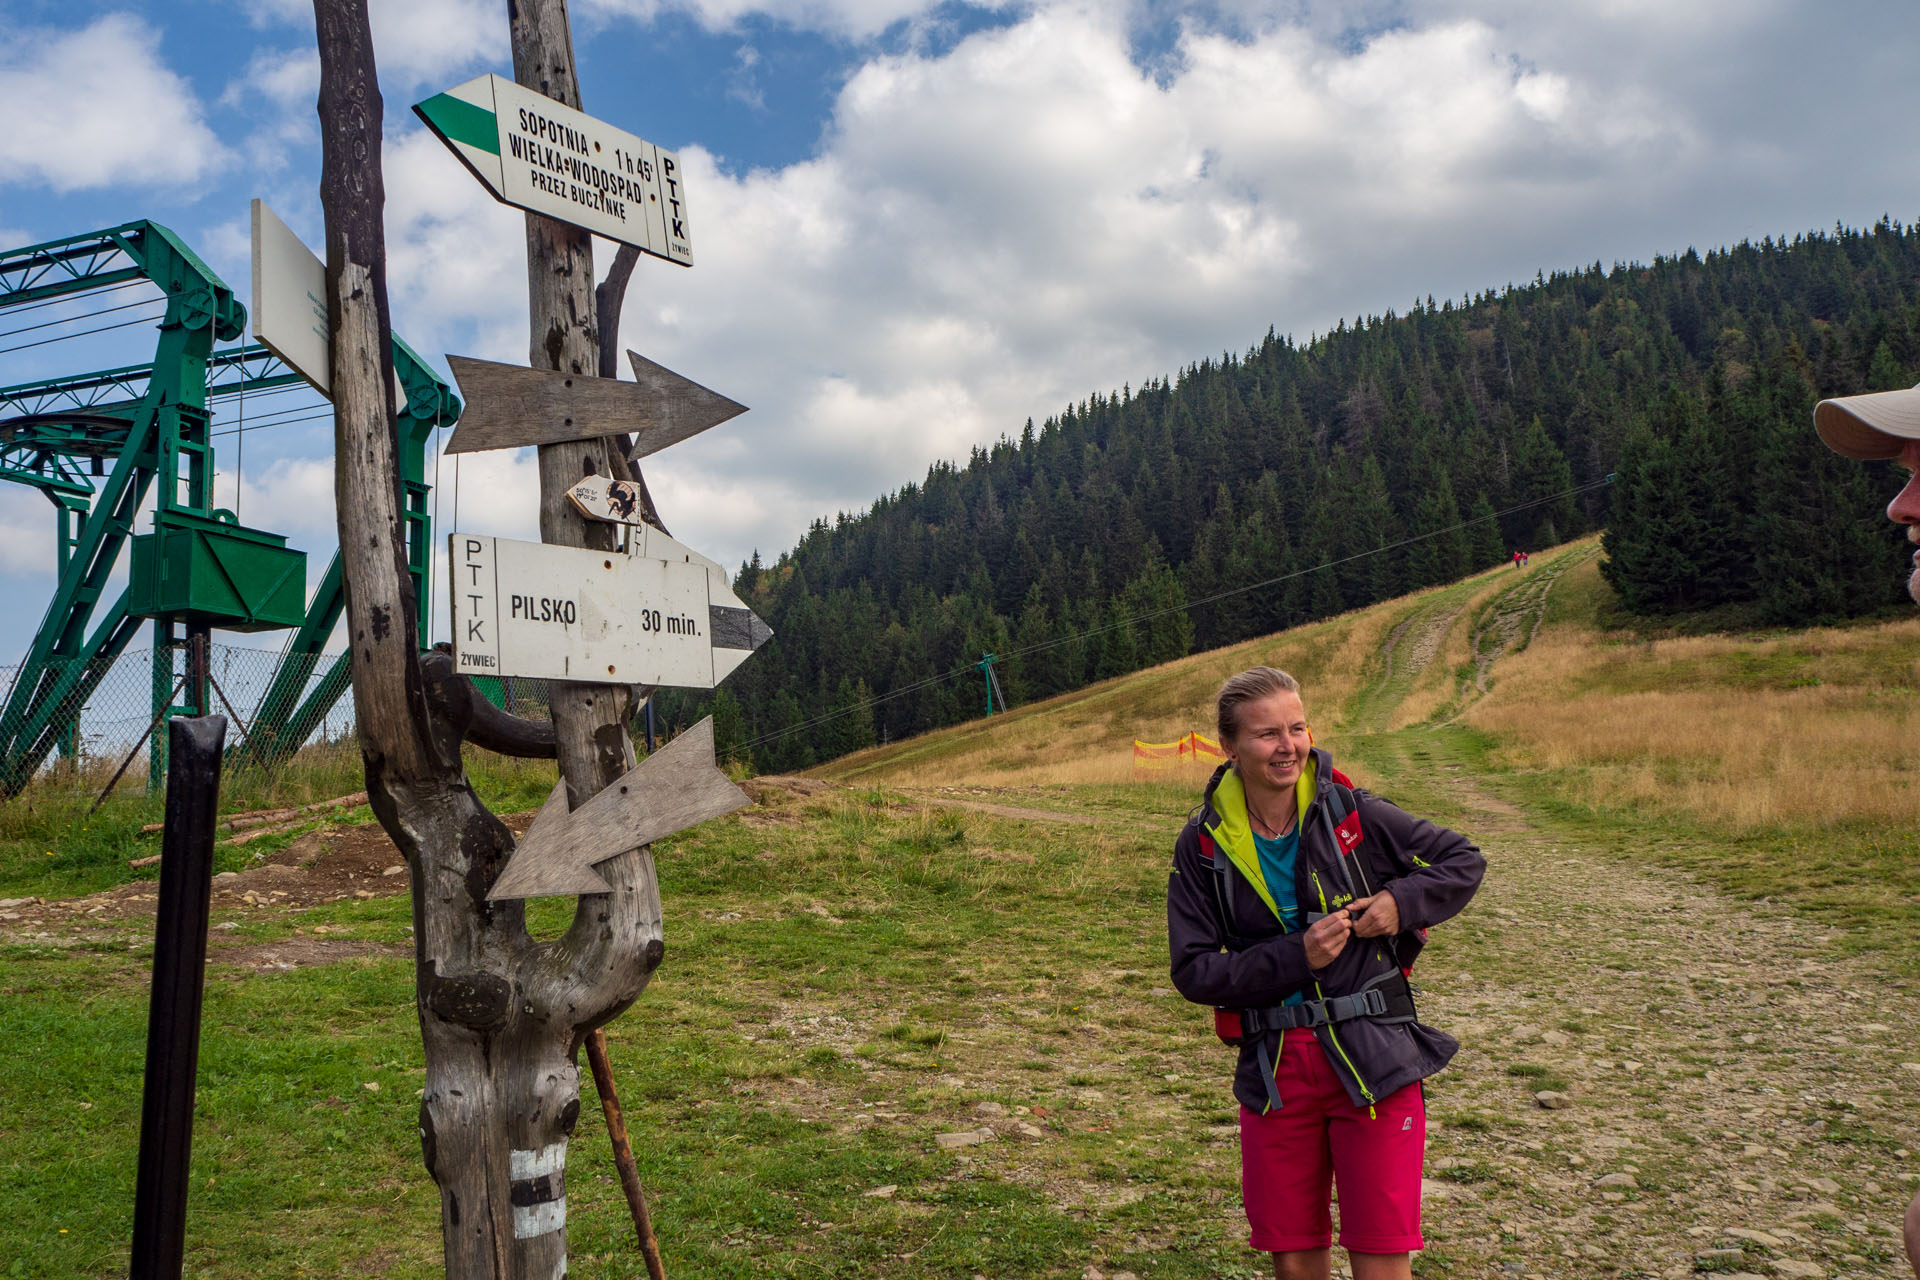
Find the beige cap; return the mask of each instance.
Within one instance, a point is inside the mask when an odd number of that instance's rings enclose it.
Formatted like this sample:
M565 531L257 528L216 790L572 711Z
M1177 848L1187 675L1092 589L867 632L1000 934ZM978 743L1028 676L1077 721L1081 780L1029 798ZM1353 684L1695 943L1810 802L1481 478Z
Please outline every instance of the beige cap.
M1858 460L1882 460L1896 458L1908 443L1920 439L1920 386L1907 389L1822 400L1814 410L1814 423L1819 436L1833 451Z

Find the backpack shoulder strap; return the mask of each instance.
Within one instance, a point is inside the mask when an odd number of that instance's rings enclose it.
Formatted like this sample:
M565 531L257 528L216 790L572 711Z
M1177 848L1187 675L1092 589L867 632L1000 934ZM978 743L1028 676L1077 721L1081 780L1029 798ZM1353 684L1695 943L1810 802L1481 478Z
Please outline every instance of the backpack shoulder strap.
M1223 944L1230 950L1237 950L1242 939L1233 926L1235 893L1234 888L1235 869L1231 866L1231 860L1219 846L1203 823L1196 819L1195 824L1201 858L1210 866L1214 906Z

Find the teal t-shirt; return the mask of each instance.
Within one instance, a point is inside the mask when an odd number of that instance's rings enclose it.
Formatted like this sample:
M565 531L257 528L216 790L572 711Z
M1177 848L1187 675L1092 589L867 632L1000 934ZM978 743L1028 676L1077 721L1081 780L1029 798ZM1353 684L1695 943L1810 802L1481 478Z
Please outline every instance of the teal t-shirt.
M1298 931L1302 926L1301 912L1297 899L1295 880L1295 866L1299 845L1299 823L1291 831L1276 839L1269 839L1251 831L1258 855L1260 867L1269 892L1279 911L1282 925L1287 932ZM1305 994L1296 992L1282 1003L1289 1005L1303 1004Z

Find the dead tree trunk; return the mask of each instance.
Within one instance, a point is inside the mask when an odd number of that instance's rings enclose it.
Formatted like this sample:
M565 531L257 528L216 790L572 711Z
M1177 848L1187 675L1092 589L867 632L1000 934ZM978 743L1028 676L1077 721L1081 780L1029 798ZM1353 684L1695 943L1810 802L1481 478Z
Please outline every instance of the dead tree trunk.
M325 215L337 458L336 495L346 591L355 705L371 806L406 858L412 881L419 1013L428 1072L419 1121L426 1164L440 1189L447 1275L463 1280L549 1280L565 1270L565 1151L580 1107L577 1050L586 1032L618 1015L638 996L662 956L659 903L649 852L637 849L598 866L613 892L581 898L566 937L544 944L527 936L521 903L485 899L514 841L468 786L458 751L472 705L464 689L425 676L418 658L418 607L406 569L385 276L380 158L383 121L365 0L314 0L321 65L322 199ZM631 764L620 689L573 684L554 696L561 769L576 807ZM571 243L552 271L553 287L535 290L536 342L536 365L592 373L591 272L585 234L557 227ZM560 518L564 487L604 461L604 446L565 445L542 451L542 528L547 540L587 546L585 530ZM576 275L588 301L568 307L568 279ZM567 85L572 84L571 49L563 41Z

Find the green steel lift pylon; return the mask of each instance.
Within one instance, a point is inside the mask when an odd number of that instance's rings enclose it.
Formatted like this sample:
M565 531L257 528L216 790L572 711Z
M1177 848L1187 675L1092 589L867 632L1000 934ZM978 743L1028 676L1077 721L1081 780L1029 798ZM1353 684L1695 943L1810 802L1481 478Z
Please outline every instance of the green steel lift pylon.
M1003 712L1008 709L1005 697L1000 687L994 667L1000 659L998 655L993 653L986 653L975 668L984 674L986 689L986 714L990 716L998 709Z
M233 341L243 334L247 314L228 286L173 233L157 223L141 221L0 254L0 312L148 281L165 304L152 363L0 388L0 479L40 489L55 507L59 577L40 628L0 711L0 796L16 795L53 752L75 750L78 713L141 623L131 586L101 608L109 578L133 533L134 520L158 477L153 554L168 537L215 548L244 540L268 547L283 540L239 530L230 513L213 510L209 395L267 390L300 380L263 346L214 352L214 340ZM396 338L396 371L407 398L399 426L412 566L419 598L426 600L428 518L423 456L434 424L452 424L460 409L448 386ZM343 679L320 706L329 682L295 706L342 605L335 557L278 672L272 689L294 688L281 710L269 700L256 718L267 743L296 747L344 689ZM154 708L156 719L190 708L173 706L173 615L154 618ZM219 623L247 629L283 624L243 607ZM165 763L158 746L149 756L156 775Z

